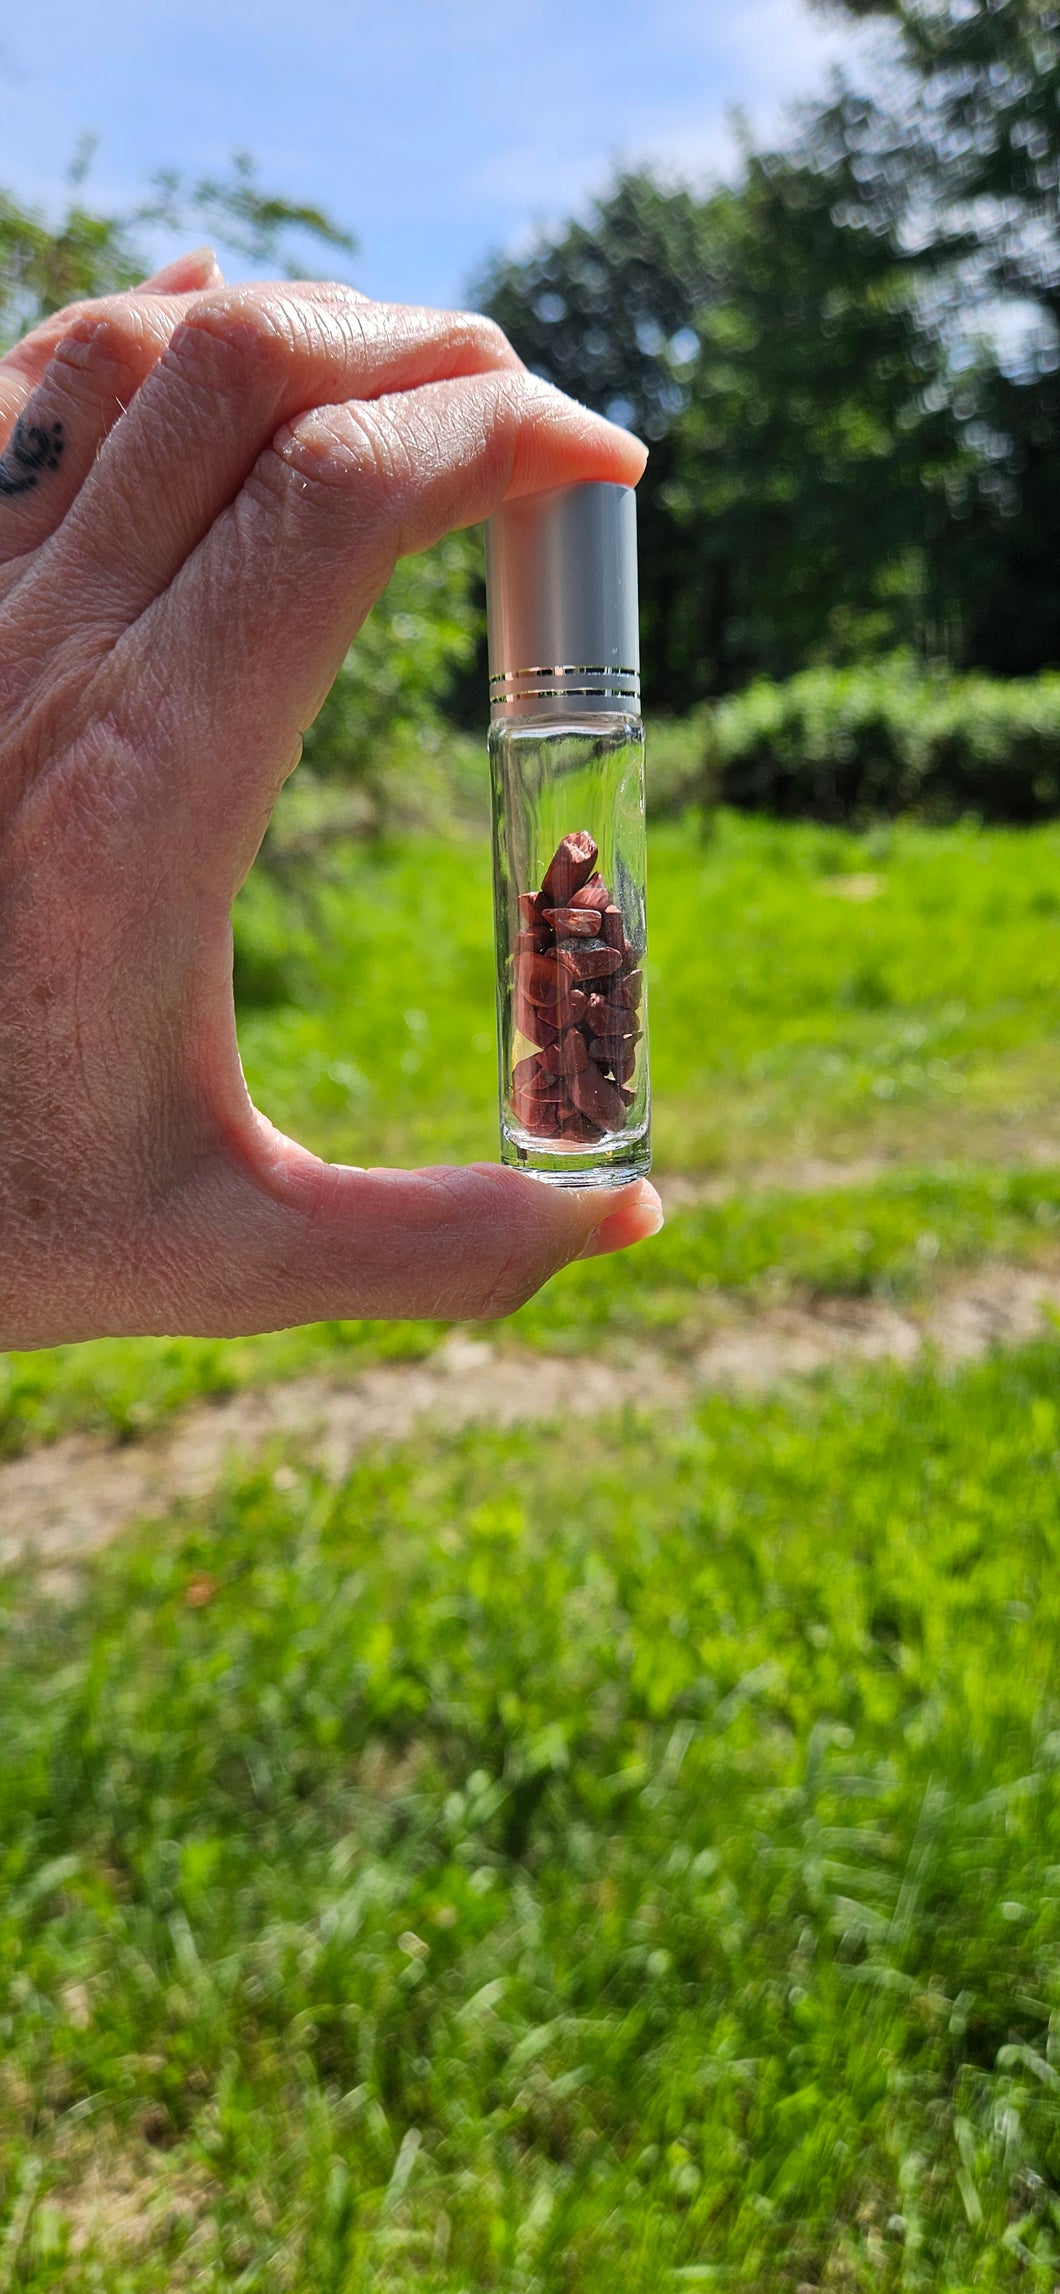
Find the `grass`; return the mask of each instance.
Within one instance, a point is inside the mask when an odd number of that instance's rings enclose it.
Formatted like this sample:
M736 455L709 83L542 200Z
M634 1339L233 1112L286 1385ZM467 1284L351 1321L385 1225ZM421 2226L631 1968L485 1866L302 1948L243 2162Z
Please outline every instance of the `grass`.
M0 1579L0 2294L612 2294L704 2287L838 2294L1053 2294L1060 2275L1060 1343L955 1372L872 1369L683 1414L417 1439L362 1461L338 1489L290 1446L115 1547L66 1589ZM637 1253L569 1268L494 1338L560 1352L694 1349L729 1293L753 1304L818 1291L922 1301L964 1266L1057 1261L1060 1220L1060 831L895 830L865 839L724 816L707 840L695 818L653 830L651 998L660 1166L712 1184ZM455 1159L494 1152L492 983L485 853L472 835L339 849L311 904L252 879L238 932L243 1054L260 1104L322 1151L358 1161ZM429 1352L445 1326L348 1323L239 1342L120 1341L0 1359L0 1456L79 1427L133 1440L199 1395ZM880 1158L855 1185L810 1186L807 1161Z
M652 1050L659 1168L716 1174L738 1189L748 1166L793 1163L791 1186L676 1215L661 1241L623 1261L569 1270L513 1323L512 1337L536 1345L622 1344L639 1332L673 1347L695 1343L718 1287L775 1293L778 1286L926 1295L951 1268L991 1255L1031 1258L1050 1254L1060 1197L1057 1170L1019 1170L1027 1141L1060 1142L1060 832L893 829L859 841L835 831L723 815L708 841L694 815L652 832ZM323 1152L359 1162L456 1160L495 1154L495 1063L487 853L472 837L449 844L428 837L342 850L308 912L264 878L247 887L239 930L243 1049L253 1092L273 1118ZM425 1354L445 1326L342 1323L236 1343L119 1341L0 1360L0 1455L82 1425L127 1438L147 1430L190 1399L320 1369L339 1377L365 1361ZM904 1167L872 1186L799 1196L799 1162L869 1153L897 1156Z
M1060 1110L1060 827L1029 832L899 827L859 840L836 831L723 814L708 839L695 815L652 830L650 885L652 1063L659 1167L729 1171L791 1155L903 1152L915 1132L919 1155L994 1154L1006 1137L1015 1160L1021 1130L1055 1127ZM348 852L336 878L321 885L313 922L296 928L275 887L251 880L240 931L244 972L291 989L295 1002L245 1010L241 1038L253 1092L268 1113L322 1152L356 1162L464 1160L495 1153L495 1064L488 852L482 842L421 839Z
M494 1333L498 1344L574 1354L584 1350L622 1352L643 1339L678 1356L694 1348L712 1328L725 1295L765 1305L802 1292L911 1301L929 1298L954 1271L991 1260L1055 1265L1060 1257L1060 1170L957 1169L889 1173L873 1183L802 1194L771 1190L675 1211L651 1249L571 1266ZM100 1431L121 1442L144 1435L200 1396L215 1397L316 1372L339 1382L369 1362L423 1359L444 1336L449 1324L336 1322L240 1341L122 1339L0 1358L0 1459L75 1429Z
M361 1463L338 1492L287 1457L113 1552L67 1609L10 1590L4 1626L0 2099L8 2283L38 2294L168 2294L171 2287L593 2294L695 2285L888 2289L1053 2288L1060 2266L1060 1718L1053 1655L1060 1623L1060 1434L1056 1349L1044 1346L952 1378L874 1373L756 1403L712 1399L681 1427L634 1420L418 1443Z

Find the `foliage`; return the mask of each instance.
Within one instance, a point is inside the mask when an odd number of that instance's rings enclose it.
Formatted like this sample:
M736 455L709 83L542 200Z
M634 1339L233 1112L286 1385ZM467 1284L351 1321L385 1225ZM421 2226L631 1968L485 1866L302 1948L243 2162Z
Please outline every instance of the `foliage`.
M936 819L971 812L985 819L1027 821L1054 817L1060 809L1060 675L1049 674L1023 681L922 672L910 658L839 670L808 670L781 685L762 680L718 705L708 718L706 777L728 803L761 807L777 815L842 820L915 809Z
M990 291L1041 302L1045 309L1060 310L1060 217L1056 208L1060 162L1060 21L1051 0L882 0L828 0L833 12L885 21L897 32L897 53L905 72L903 133L907 158L906 197L912 187L914 165L918 193L931 195L937 233L963 259L974 253L979 283ZM889 189L866 167L868 192L893 202L896 180L892 170ZM872 132L881 139L886 123L876 115Z
M664 1175L688 1173L706 1199L671 1206L664 1236L639 1251L569 1269L489 1341L572 1352L643 1344L692 1353L710 1336L722 1292L770 1303L803 1289L927 1299L955 1268L991 1257L1053 1263L1057 1245L1055 1169L1020 1167L1054 1155L1060 1114L1058 833L888 827L864 837L722 812L705 842L692 815L651 829L651 1016L657 1161ZM256 1099L288 1131L349 1162L434 1163L496 1154L489 865L485 841L414 838L327 848L331 869L309 922L277 884L253 879L241 898L239 927L251 907L255 1000L241 1011L241 1050ZM368 1362L428 1353L444 1335L443 1325L345 1323L233 1342L123 1340L7 1358L0 1364L0 1452L7 1454L80 1425L132 1440L193 1399L312 1372L341 1382Z
M642 176L623 176L586 217L487 273L480 289L531 363L593 404L626 412L657 443L643 490L646 687L653 701L681 707L760 672L783 676L814 661L841 661L902 644L1011 677L1060 661L1060 221L1060 20L1043 0L850 0L845 13L887 22L891 42L823 102L802 107L783 151L747 154L734 186L700 197Z
M304 761L315 777L340 781L356 789L364 804L366 824L375 828L430 818L431 758L438 759L447 735L440 713L457 673L473 659L483 625L474 587L481 553L477 537L458 532L419 556L402 560L361 631L304 742ZM443 794L435 773L435 804Z
M886 824L864 835L725 815L705 841L696 818L657 825L650 838L649 965L656 1152L663 1169L734 1171L787 1156L889 1153L920 1162L1000 1153L1016 1162L1027 1127L1048 1136L1060 1101L1058 831L930 831ZM320 885L313 929L291 948L285 970L292 1001L244 1011L239 1035L254 1097L284 1130L343 1160L360 1163L461 1161L496 1154L493 956L488 843L412 838L347 852L341 872Z
M964 479L953 490L953 518L938 532L937 582L953 603L963 658L1009 676L1060 662L1060 214L1056 198L1060 172L1060 19L1048 0L844 0L842 13L879 19L890 27L894 61L860 102L859 199L864 220L881 219L906 242L915 234L931 289L928 307L955 349L949 404L966 445Z
M581 399L637 426L655 443L641 492L645 689L650 699L677 706L737 683L756 667L786 674L810 656L835 657L920 635L931 611L925 551L943 509L938 487L953 450L947 425L924 401L939 355L918 321L914 261L899 257L886 232L856 228L845 213L857 191L845 113L837 106L791 155L746 156L740 184L700 200L642 174L622 176L584 224L574 223L520 259L498 262L476 290L532 366Z
M69 173L70 199L58 223L17 199L11 191L0 191L0 351L44 317L70 302L128 288L149 268L142 250L143 234L162 225L172 231L207 228L242 256L264 263L283 259L291 231L349 254L357 242L322 211L261 190L253 161L244 153L235 154L228 177L188 180L172 169L160 172L147 196L122 213L106 215L87 207L81 195L95 147L91 137L83 140Z
M843 111L839 106L791 155L748 156L741 185L715 201L726 245L723 291L699 313L700 351L675 439L675 468L665 498L689 552L688 581L697 614L687 642L698 663L697 689L732 689L757 669L783 677L813 660L843 661L903 642L925 643L939 611L930 573L933 538L947 516L944 486L955 458L949 423L928 401L940 367L939 350L918 322L918 266L898 255L889 237L847 220L857 179Z
M662 439L689 398L689 371L698 345L688 337L701 308L717 296L721 251L713 208L683 186L669 187L646 172L624 172L604 196L593 202L586 221L573 220L554 234L542 236L523 258L496 257L472 284L473 298L493 315L531 367L576 398L628 424L654 444Z
M212 1500L122 1546L72 1607L9 1591L4 1623L0 2118L5 2259L28 2294L161 2294L174 2286L528 2290L718 2284L774 2294L806 2282L879 2290L1052 2287L1060 2267L1060 2138L1054 2058L1060 1979L1057 1637L1060 1542L1056 1349L1044 1347L948 1380L880 1371L773 1399L713 1400L676 1429L648 1419L421 1442L361 1464L339 1491L277 1451Z

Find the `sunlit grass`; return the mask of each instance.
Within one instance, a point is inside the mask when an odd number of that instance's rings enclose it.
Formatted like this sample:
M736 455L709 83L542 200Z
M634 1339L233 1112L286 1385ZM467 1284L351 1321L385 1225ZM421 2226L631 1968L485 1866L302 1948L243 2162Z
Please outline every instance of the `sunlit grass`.
M338 1492L288 1456L109 1554L79 1606L57 1609L13 1587L0 1685L2 1845L0 2142L5 2220L19 2226L17 2284L36 2294L168 2294L171 2288L569 2289L574 2294L712 2283L780 2294L802 2284L872 2289L1052 2288L1060 2265L1060 2126L1052 2033L1060 2007L1060 1718L1054 1673L1060 1606L1058 1352L1044 1347L949 1380L879 1371L754 1405L716 1398L670 1431L646 1419L415 1443L361 1464Z
M992 1153L1018 1167L1025 1142L1060 1146L1060 831L892 830L861 842L834 831L724 816L707 842L696 817L655 829L652 846L652 1045L660 1168L720 1174L737 1190L732 1204L676 1214L663 1237L622 1260L568 1270L510 1326L513 1340L578 1347L649 1331L667 1345L693 1342L717 1288L790 1287L917 1294L978 1256L1050 1254L1058 1199L1055 1171L990 1173ZM488 854L479 839L339 847L311 898L299 903L264 880L248 887L240 933L240 979L281 1002L245 1004L240 1033L253 1090L275 1120L322 1151L358 1162L462 1159L496 1153ZM248 1342L117 1341L0 1361L0 1448L9 1451L80 1424L126 1436L145 1430L191 1398L322 1367L339 1377L363 1361L428 1352L445 1326L340 1323ZM867 1152L892 1154L905 1167L871 1187L799 1196L799 1160ZM791 1191L745 1194L740 1172L792 1162Z
M414 1440L361 1463L338 1490L292 1449L102 1556L75 1590L8 1581L0 1630L0 2288L36 2294L363 2294L658 2294L688 2286L894 2294L1051 2293L1060 2277L1060 1757L1060 1349L1046 1344L956 1375L875 1369L684 1414ZM892 831L868 840L729 817L706 842L695 818L653 833L651 998L660 1165L716 1184L638 1252L572 1267L492 1337L502 1347L693 1350L732 1294L749 1306L820 1293L918 1302L972 1265L1057 1260L1060 1223L1060 832ZM335 849L311 899L252 882L239 930L243 1052L259 1103L320 1150L359 1162L456 1159L494 1153L492 983L486 854L474 835ZM247 1341L110 1341L0 1363L0 1453L81 1427L132 1440L202 1394L429 1352L444 1325L339 1323ZM812 1189L807 1164L879 1155L878 1176Z
M939 1152L970 1154L977 1129L991 1153L998 1128L1054 1124L1060 1112L1060 831L890 828L862 841L837 831L723 815L706 840L698 816L656 827L651 835L649 976L657 1151L660 1168L728 1168L796 1153L862 1152L866 1144L915 1156L925 1136ZM471 837L456 843L414 838L384 850L351 847L292 947L292 924L269 885L250 885L243 936L293 988L296 1004L247 1012L241 1034L252 1087L269 1114L323 1152L356 1162L462 1160L495 1153L495 1068L488 848Z

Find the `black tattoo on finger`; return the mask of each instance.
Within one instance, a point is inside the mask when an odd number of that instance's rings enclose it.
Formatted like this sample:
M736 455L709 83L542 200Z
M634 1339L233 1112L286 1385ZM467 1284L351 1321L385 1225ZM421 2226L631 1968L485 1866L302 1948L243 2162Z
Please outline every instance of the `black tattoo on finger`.
M4 454L0 459L0 496L14 496L29 491L37 485L44 474L57 468L65 446L63 423L56 421L46 427L27 423L19 416Z

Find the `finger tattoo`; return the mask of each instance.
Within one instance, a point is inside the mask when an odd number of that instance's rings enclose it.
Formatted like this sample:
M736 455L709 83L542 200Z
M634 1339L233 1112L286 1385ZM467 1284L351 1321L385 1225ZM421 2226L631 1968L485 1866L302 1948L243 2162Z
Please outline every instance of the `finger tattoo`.
M65 446L63 424L57 420L46 428L33 424L27 425L21 416L16 423L7 450L0 459L0 496L15 496L30 490L38 484L44 474L57 468Z

